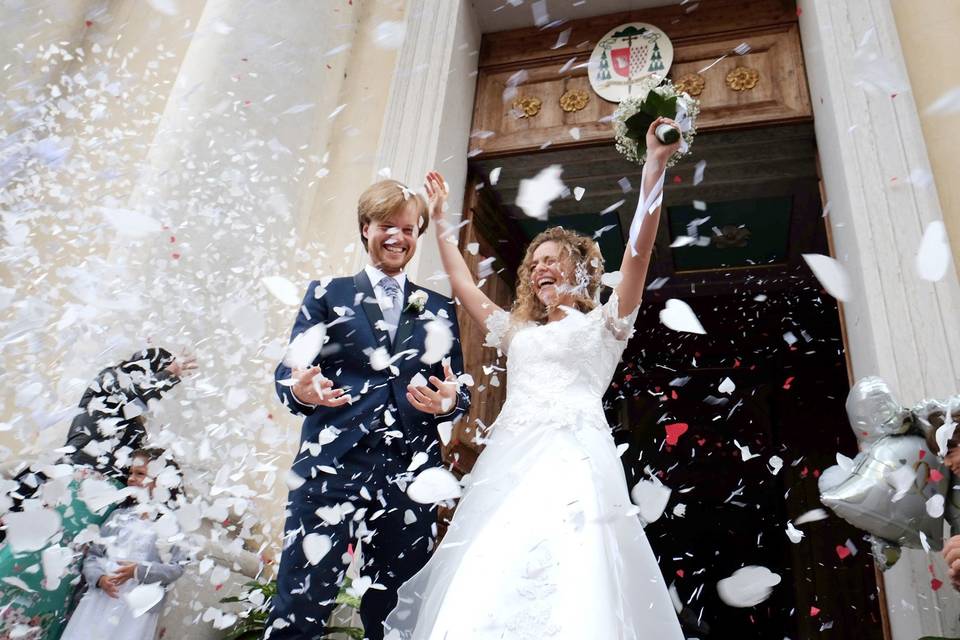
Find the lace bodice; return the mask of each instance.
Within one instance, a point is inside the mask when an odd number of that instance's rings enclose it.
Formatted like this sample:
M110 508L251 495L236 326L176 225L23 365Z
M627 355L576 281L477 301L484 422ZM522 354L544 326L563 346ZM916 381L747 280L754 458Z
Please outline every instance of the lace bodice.
M542 325L515 323L506 311L495 311L487 320L486 346L495 346L507 355L508 386L507 399L498 421L528 423L549 416L546 421L554 425L594 423L599 419L604 425L601 401L633 330L637 310L620 319L618 312L618 299L614 294L607 303L585 314L570 308L564 319Z

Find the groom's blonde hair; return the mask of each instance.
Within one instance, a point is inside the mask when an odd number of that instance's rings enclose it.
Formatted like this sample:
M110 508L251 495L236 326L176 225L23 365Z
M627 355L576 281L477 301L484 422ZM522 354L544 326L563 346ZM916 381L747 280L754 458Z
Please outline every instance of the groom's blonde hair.
M363 227L373 221L382 222L388 221L391 217L412 199L416 203L418 218L418 236L422 236L428 228L429 218L426 200L423 196L412 191L407 186L396 180L388 179L376 182L365 190L361 195L358 202L358 224L364 249L367 249L367 240L363 235Z

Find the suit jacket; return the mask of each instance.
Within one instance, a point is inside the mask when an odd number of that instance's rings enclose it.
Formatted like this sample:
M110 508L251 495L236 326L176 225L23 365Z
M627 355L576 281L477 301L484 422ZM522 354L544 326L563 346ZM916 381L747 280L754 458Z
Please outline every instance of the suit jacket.
M303 478L327 476L317 470L316 466L333 466L361 440L374 443L385 437L396 437L411 453L426 452L431 465L441 464L438 424L456 420L469 409L470 397L467 387L461 387L456 408L445 416L435 416L418 411L406 400L406 387L415 375L444 377L442 363L427 365L419 360L425 349L426 324L434 317L448 322L455 341L448 355L455 375L464 372L455 304L450 298L414 284L407 277L402 303L404 307L392 345L387 331L378 324L383 318L368 277L363 270L354 276L334 278L323 287L318 280L310 283L292 331L291 340L317 323L327 324L327 340L314 362L334 384L334 388L345 388L354 399L352 403L337 407L307 406L297 400L288 384L292 372L282 361L275 370L276 391L281 400L293 413L305 416L301 432L301 447L294 460L293 471ZM391 367L375 371L369 354L379 347L385 348L394 359ZM406 308L410 293L421 289L429 295L422 313Z

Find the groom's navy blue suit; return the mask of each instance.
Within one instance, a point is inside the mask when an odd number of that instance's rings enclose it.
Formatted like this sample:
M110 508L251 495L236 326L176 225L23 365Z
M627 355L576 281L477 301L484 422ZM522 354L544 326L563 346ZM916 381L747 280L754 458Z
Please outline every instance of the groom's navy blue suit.
M365 563L362 573L387 589L369 589L362 598L361 614L368 639L383 638L382 622L396 604L396 589L426 563L435 533L436 512L407 498L405 484L394 480L405 473L415 453L424 452L428 459L422 468L441 465L438 423L458 419L469 407L469 393L462 387L455 410L442 417L419 412L406 399L406 386L416 374L445 378L441 363L426 365L419 360L425 348L426 324L434 317L448 321L455 340L449 355L454 373L463 373L463 361L454 301L407 280L402 301L404 308L392 345L368 275L363 271L354 276L310 283L293 328L291 339L318 323L326 323L328 340L313 364L321 366L322 374L353 397L352 403L338 407L310 407L299 402L284 382L291 378L291 370L281 363L275 371L277 394L293 413L305 415L301 433L301 446L292 466L297 487L290 490L282 556L267 636L272 640L321 638L345 567L343 556L353 539L373 530L372 540L362 546ZM391 353L392 367L374 371L369 353L381 346ZM406 308L409 295L420 289L428 294L424 313ZM332 543L329 552L319 557L327 539ZM306 535L312 535L304 549Z

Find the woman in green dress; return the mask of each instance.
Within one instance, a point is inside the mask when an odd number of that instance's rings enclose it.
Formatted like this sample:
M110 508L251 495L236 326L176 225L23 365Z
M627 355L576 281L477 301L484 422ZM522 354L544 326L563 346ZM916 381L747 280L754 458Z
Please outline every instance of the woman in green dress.
M0 640L58 640L65 624L80 578L79 569L86 535L78 535L92 525L98 528L112 509L123 485L130 454L142 446L146 437L144 413L148 401L158 399L179 382L181 374L197 367L192 357L179 361L164 348L148 348L135 353L131 358L101 371L85 392L69 431L66 444L70 451L60 463L39 469L28 468L18 475L19 488L11 494L15 507L3 519L6 539L0 547ZM39 543L29 529L38 521L55 522L59 518L60 525L53 535Z

